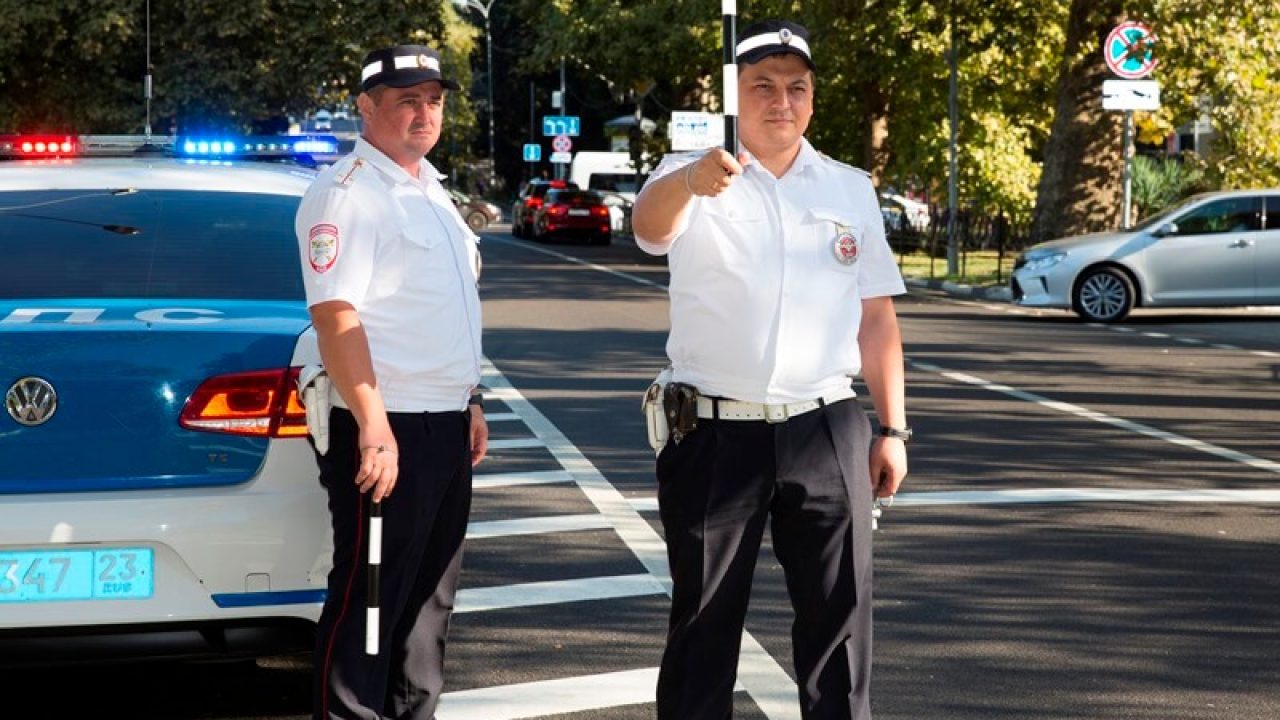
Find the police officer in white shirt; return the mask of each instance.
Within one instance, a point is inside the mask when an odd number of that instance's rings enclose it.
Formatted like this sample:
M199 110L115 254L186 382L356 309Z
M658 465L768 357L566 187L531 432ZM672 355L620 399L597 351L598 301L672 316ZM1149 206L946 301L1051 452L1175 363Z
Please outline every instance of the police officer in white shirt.
M471 498L472 467L486 455L488 432L475 390L480 380L481 340L478 242L456 211L434 167L424 157L440 137L446 93L460 86L443 76L437 51L422 45L402 45L370 52L363 63L362 92L356 99L364 130L353 152L319 175L304 197L296 218L307 298L322 358L333 389L328 452L317 456L333 519L334 561L317 636L315 718L394 718L431 720L441 694L446 631L454 601ZM383 535L379 597L381 653L374 657L364 654L368 499L381 503Z
M820 155L803 136L813 113L815 69L805 28L792 22L766 21L743 29L737 49L741 152L736 158L721 149L666 158L655 171L634 205L633 226L639 247L653 254L669 254L671 327L667 350L674 372L665 397L673 433L657 459L659 502L674 586L673 604L657 694L659 720L722 720L730 717L741 635L759 546L767 520L795 612L793 658L804 719L869 719L868 691L871 663L872 497L895 494L907 471L903 353L892 296L906 292L884 235L875 189L865 173ZM876 436L854 395L850 378L860 374L869 390L880 428Z

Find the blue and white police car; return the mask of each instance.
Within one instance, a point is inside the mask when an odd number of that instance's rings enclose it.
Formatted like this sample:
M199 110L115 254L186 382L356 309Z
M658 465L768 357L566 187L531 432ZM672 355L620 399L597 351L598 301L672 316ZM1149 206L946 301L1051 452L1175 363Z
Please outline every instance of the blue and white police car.
M0 137L0 394L0 665L43 660L268 654L311 647L331 558L329 518L296 389L299 369L319 359L304 300L293 221L296 209L315 172L299 165L258 161L337 153L332 138L167 139L161 143L117 136Z

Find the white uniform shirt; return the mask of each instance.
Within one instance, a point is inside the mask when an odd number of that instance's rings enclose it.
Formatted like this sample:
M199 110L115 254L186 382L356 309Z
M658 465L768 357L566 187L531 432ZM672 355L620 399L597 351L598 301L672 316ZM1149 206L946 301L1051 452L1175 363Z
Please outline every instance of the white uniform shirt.
M875 189L866 173L822 156L805 140L789 172L778 179L753 160L726 193L714 198L696 197L674 242L665 250L637 236L639 247L654 255L669 251L671 329L667 347L675 381L693 384L704 394L760 403L786 403L810 400L850 387L850 378L862 370L857 340L864 298L902 294L906 290L887 242ZM650 182L683 168L702 154L669 155L650 176Z
M471 390L480 381L481 311L477 288L479 272L478 240L456 211L434 167L424 159L417 180L362 138L358 140L354 152L320 174L302 200L294 223L300 247L308 307L330 300L344 300L354 307L367 334L374 372L386 409L399 412L464 410ZM334 390L333 403L345 406Z

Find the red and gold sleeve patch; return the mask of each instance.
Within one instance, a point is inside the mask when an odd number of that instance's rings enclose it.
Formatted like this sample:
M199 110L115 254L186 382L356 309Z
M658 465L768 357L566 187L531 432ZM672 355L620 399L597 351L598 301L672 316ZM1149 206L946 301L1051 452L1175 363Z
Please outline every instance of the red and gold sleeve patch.
M316 224L309 230L309 261L313 270L318 273L325 273L333 267L339 257L339 229L333 224Z

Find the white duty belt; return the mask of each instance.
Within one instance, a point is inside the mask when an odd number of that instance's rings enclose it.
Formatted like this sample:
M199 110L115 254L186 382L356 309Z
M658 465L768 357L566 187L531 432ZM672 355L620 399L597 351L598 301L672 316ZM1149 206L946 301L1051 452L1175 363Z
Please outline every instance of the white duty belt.
M792 417L798 416L837 402L855 397L856 394L852 388L844 388L817 399L783 404L770 404L756 403L698 395L697 400L697 414L699 418L739 421L755 421L764 420L771 423L781 423Z

